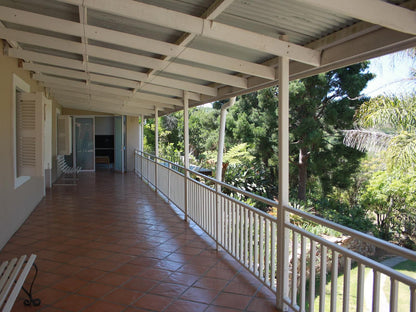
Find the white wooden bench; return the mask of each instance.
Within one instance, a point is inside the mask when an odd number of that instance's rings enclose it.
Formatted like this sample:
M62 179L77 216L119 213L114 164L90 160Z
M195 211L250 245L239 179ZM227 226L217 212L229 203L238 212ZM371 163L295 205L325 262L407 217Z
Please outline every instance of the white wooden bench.
M67 164L65 160L64 155L57 155L57 164L62 173L66 175L71 175L75 176L81 171L81 167L72 167Z
M40 299L32 299L32 288L38 272L37 268L34 262L37 256L33 254L27 259L26 255L21 256L19 259L15 258L9 261L5 261L0 264L0 308L2 312L10 312L21 289L28 295L29 299L24 300L24 305L32 305L36 306L40 305ZM33 265L35 269L35 274L28 292L23 286L23 285Z
M70 166L66 163L64 155L57 155L57 166L62 174L61 178L59 180L62 182L57 182L53 184L56 185L76 185L76 181L78 180L77 176L81 170L81 167L75 167L75 168ZM70 180L70 183L66 182Z

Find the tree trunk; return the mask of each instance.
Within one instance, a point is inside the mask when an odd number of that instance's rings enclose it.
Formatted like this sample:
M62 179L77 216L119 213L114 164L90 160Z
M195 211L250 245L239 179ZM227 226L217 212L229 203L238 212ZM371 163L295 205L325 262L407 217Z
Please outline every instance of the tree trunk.
M298 175L298 199L304 201L306 200L306 194L307 174L307 170L308 154L306 150L302 148L299 151Z

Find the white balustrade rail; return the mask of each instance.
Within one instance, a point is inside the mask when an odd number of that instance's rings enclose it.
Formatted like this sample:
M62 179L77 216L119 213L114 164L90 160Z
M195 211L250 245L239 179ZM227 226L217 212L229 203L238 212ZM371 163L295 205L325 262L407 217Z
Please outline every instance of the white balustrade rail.
M277 256L279 244L283 244L285 240L277 236L277 225L276 218L252 206L233 198L230 194L238 194L250 199L254 202L265 204L271 207L277 207L277 202L242 190L168 161L143 152L135 151L135 172L180 209L226 251L271 290L275 292L277 283L281 283L281 278L277 274ZM287 253L289 279L287 285L283 285L284 299L286 306L295 311L401 311L399 307L405 306L405 311L416 312L416 280L360 254L307 231L291 221L285 224L285 232L289 237L290 245L286 247ZM338 231L355 239L404 258L416 262L416 253L368 235L288 206L284 209L293 217ZM187 183L187 198L185 198L185 183Z

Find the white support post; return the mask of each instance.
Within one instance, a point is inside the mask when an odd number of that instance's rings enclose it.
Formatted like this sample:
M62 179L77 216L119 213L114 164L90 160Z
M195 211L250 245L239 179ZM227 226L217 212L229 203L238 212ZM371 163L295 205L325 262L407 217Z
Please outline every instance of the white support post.
M155 163L155 190L157 193L158 187L158 181L157 177L158 169L158 162L157 157L159 156L158 137L158 109L159 108L155 107L155 156L156 158L154 159Z
M184 95L183 99L184 103L184 155L184 165L185 169L184 180L184 206L185 218L185 222L187 222L188 216L188 182L189 172L186 170L189 169L189 111L188 113L189 105L189 93L188 91L184 91Z
M223 155L224 143L225 133L225 129L227 110L230 107L235 103L236 97L231 97L233 98L230 98L229 102L225 104L221 107L220 123L219 136L218 147L217 162L216 175L216 179L220 181L222 180L222 171Z
M286 311L287 307L284 302L284 298L288 298L288 249L289 241L288 232L285 227L285 223L289 221L289 215L285 208L289 202L289 57L279 57L278 77L279 85L279 108L278 115L279 121L278 125L279 129L279 198L277 218L277 240L278 244L277 265L277 276L276 305L279 310Z
M217 161L216 170L216 179L222 182L222 175L223 153L224 148L225 130L227 110L230 107L235 103L236 97L231 97L229 102L225 104L221 107L220 124L219 134L218 147ZM217 240L216 246L216 250L218 250L218 230L219 226L218 222L218 218L220 206L220 199L219 195L221 192L221 184L216 184L216 242Z
M142 152L143 152L144 140L144 116L142 113L140 116L139 134L139 151Z

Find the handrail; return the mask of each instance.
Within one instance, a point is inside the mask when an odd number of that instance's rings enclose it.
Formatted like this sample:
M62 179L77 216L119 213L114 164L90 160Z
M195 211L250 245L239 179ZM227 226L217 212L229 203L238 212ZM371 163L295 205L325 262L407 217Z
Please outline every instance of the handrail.
M330 221L323 218L295 208L291 206L284 206L288 213L289 212L295 214L315 223L326 226L332 229L374 245L380 248L404 257L408 259L416 262L416 253L412 251L372 236L370 236L364 233ZM145 152L136 151L135 152L152 157L158 160L169 163L185 171L187 171L193 174L201 177L216 184L256 200L270 206L277 207L278 202L263 197L237 188L214 178L210 177L167 160ZM257 212L270 219L276 220L275 218L264 212L248 205L238 200L238 202L246 206L250 209L256 209Z
M399 281L416 287L416 280L397 271L368 258L348 249L342 247L337 244L330 241L326 240L319 236L309 232L297 226L292 224L288 224L287 227L307 237L312 238L316 241L331 248L331 249L339 252L350 257L350 258L358 261L359 262L375 268L382 273L386 274L393 277Z

